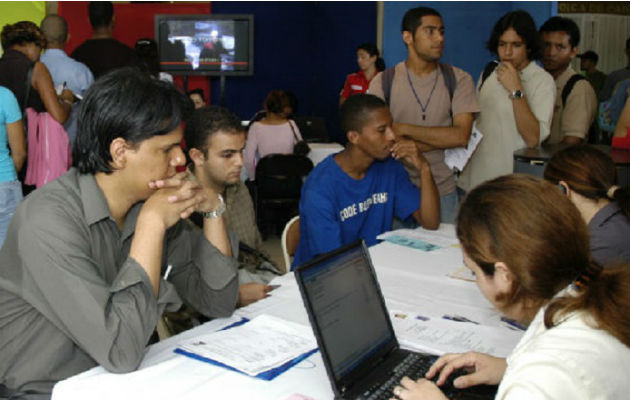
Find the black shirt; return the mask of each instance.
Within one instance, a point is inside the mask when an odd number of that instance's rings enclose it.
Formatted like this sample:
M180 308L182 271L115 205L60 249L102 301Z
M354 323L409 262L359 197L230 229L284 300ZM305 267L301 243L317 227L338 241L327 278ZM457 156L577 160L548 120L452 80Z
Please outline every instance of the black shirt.
M104 38L100 39L90 39L84 42L72 52L71 57L78 61L87 65L96 79L111 70L126 66L133 66L138 64L138 59L134 50L122 43L112 38Z

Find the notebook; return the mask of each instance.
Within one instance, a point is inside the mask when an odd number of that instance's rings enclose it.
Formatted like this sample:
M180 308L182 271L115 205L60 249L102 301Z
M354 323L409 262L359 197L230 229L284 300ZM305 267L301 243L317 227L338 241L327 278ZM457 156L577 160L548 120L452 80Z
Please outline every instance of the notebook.
M401 349L396 338L367 248L364 241L360 240L321 256L298 267L294 272L322 357L336 399L376 399L393 397L392 388L406 375L414 379L420 378L438 357ZM496 386L482 386L461 390L454 389L450 384L443 387L448 397L460 399L493 399L496 392Z

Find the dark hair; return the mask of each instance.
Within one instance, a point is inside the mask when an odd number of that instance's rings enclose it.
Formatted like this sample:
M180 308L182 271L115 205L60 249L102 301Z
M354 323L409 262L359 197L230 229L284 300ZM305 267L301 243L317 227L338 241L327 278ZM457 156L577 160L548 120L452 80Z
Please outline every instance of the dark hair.
M554 16L547 20L539 29L540 33L557 32L565 32L569 37L569 42L572 47L578 46L580 39L580 33L579 29L577 25L573 20L564 17Z
M625 45L626 50L630 51L630 36L626 41L626 47Z
M617 171L614 163L608 154L588 144L578 144L559 151L552 156L547 165L544 172L544 178L555 184L562 180L568 185L570 189L587 198L596 201L600 199L608 199L617 202L626 218L630 219L630 195L627 187L614 190L612 197L608 197L608 191L617 183Z
M436 16L442 18L438 11L432 8L426 7L417 7L411 9L406 12L402 20L401 27L401 31L407 31L415 35L417 28L421 25L423 16Z
M199 88L195 88L197 89L193 89L187 92L188 97L189 96L193 94L196 94L200 96L205 103L205 97L203 89Z
M545 326L550 328L560 323L561 318L574 311L584 310L591 315L593 326L607 331L626 345L630 345L630 269L628 265L602 270L590 262L588 229L576 207L551 183L533 176L516 174L503 176L484 183L469 192L461 205L457 219L457 235L466 254L489 276L493 275L495 262L504 262L514 277L512 287L509 293L497 296L496 301L504 311L520 303L533 315L544 303L549 302L544 318ZM553 297L570 284L592 271L598 271L590 275L594 278L580 288L575 296Z
M15 45L22 45L28 43L34 43L44 48L46 44L46 40L40 28L34 23L30 21L21 21L14 24L8 24L4 26L0 35L2 46L4 51Z
M382 57L380 57L380 53L377 47L374 43L363 43L357 47L357 51L362 50L368 53L371 57L376 56L377 57L375 65L377 71L381 71L385 70L386 66L384 61Z
M368 121L370 113L374 110L389 106L384 101L378 97L370 94L357 94L348 98L340 108L339 114L340 126L343 132L346 134L351 131L355 131L360 132Z
M279 113L283 112L285 107L291 107L294 105L289 95L283 90L271 90L268 94L264 102L264 107L266 111L274 113Z
M184 132L187 150L195 148L204 152L208 151L206 145L208 138L220 131L231 134L236 134L245 133L245 129L242 125L239 117L227 109L219 106L207 106L196 110L186 123L185 134Z
M49 14L42 20L40 28L46 39L49 44L53 43L54 44L63 46L66 42L68 37L68 29L66 20L62 17L56 14Z
M542 55L542 42L539 33L537 32L535 23L530 14L522 10L518 10L507 13L499 19L492 29L490 37L486 44L486 48L493 54L498 55L498 44L500 36L507 30L511 28L522 38L526 45L528 58L531 61L540 59Z
M136 41L135 46L135 50L139 60L139 67L154 77L158 77L160 70L158 50L156 42L152 39L148 38L141 38Z
M106 1L90 1L88 9L90 23L93 28L97 28L104 27L108 26L111 22L113 17L114 11L112 2Z
M154 136L168 134L181 124L191 112L192 105L189 99L172 84L155 79L136 68L128 67L112 71L96 80L88 90L81 106L78 118L77 136L72 151L73 165L83 174L93 174L99 172L112 173L110 146L113 140L120 137L133 144L138 144Z

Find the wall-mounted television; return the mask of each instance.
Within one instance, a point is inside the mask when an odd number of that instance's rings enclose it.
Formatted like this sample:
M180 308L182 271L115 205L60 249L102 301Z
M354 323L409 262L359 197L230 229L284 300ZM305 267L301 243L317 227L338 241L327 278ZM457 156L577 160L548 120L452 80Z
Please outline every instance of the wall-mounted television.
M191 15L159 14L155 16L155 37L158 45L161 70L177 75L253 75L253 15L247 14L240 15L214 14Z

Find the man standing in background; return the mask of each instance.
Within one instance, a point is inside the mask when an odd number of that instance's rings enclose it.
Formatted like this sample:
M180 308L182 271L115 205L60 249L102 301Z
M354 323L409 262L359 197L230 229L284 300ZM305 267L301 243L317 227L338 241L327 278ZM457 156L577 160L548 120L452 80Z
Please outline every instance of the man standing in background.
M65 87L70 90L81 99L94 80L92 73L86 65L71 58L65 53L64 48L68 40L68 29L66 20L60 16L55 14L47 15L42 21L41 29L46 39L46 50L40 59L47 67L51 74L55 87ZM76 118L78 111L77 102L73 106L71 114L64 124L64 128L69 136L70 143L73 143L76 136Z
M444 163L444 149L458 147L467 145L471 133L474 116L479 110L475 94L474 83L470 75L461 69L440 63L444 45L444 27L441 15L435 10L424 6L408 10L402 21L402 37L408 49L408 58L404 61L376 76L370 83L369 93L385 99L389 106L394 123L393 129L397 136L406 136L414 140L430 164L432 174L439 191L440 199L440 221L450 223L454 221L458 203L453 171ZM417 171L407 169L411 180L416 186L420 187L420 177Z
M581 71L584 71L586 77L590 82L594 89L596 94L598 97L606 79L606 74L596 68L599 58L597 53L591 50L590 50L576 56L580 59L580 67Z
M548 144L576 144L582 142L588 135L590 126L594 120L598 104L594 89L586 78L574 71L570 64L572 60L578 53L580 34L577 24L570 19L562 17L552 17L541 26L540 31L544 46L543 61L543 67L554 78L556 86L556 97L550 135L546 142Z
M136 65L138 61L135 51L124 44L113 38L114 22L113 6L111 2L90 2L89 7L89 19L93 29L93 34L92 38L85 41L74 50L71 57L87 65L92 72L95 79L111 70L122 67Z

